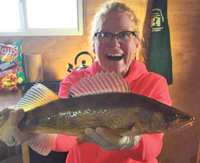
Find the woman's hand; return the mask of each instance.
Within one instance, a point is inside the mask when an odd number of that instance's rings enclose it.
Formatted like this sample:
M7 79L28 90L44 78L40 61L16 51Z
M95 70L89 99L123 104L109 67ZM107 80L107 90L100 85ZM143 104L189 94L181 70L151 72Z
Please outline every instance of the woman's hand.
M31 137L29 134L24 133L19 130L17 126L18 126L19 122L20 122L24 115L24 110L22 109L15 111L7 108L3 110L1 114L0 129L0 139L5 142L8 146L11 146L18 145L26 143L30 141Z
M105 151L118 150L127 149L132 147L136 145L140 139L141 136L124 136L118 135L114 133L110 130L106 128L102 127L97 127L95 130L91 128L86 128L85 130L85 134L78 136L80 137L76 140L80 143L83 142L87 142L96 144L102 147Z
M16 111L9 109L4 109L1 114L0 117L0 139L5 142L8 146L12 146L16 145L25 144L29 145L32 149L40 154L45 156L49 154L55 141L56 135L52 134L38 134L30 133L30 134L22 132L18 129L18 125L24 116L25 113L23 109L18 110Z

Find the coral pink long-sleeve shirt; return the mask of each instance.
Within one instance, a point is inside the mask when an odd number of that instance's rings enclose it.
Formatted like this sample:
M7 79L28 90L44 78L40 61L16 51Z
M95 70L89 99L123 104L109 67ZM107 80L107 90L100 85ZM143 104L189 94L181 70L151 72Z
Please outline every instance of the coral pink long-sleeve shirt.
M164 133L158 134L149 134L143 135L138 143L133 147L127 150L105 151L100 147L96 145L88 143L77 143L76 140L77 136L58 135L53 146L52 150L57 151L69 151L67 158L66 163L144 163L157 163L156 157L159 155L162 147L162 140ZM171 104L171 100L169 96L168 88L166 80L161 76L157 74L153 73L147 71L144 64L134 60L131 65L128 76L125 77L125 81L130 85L131 92L141 94L150 97L170 106ZM74 71L70 74L60 83L59 96L60 98L64 98L68 97L67 91L70 86L82 78L86 75L94 74L101 71L101 69L98 62L94 62L91 67L87 69L76 71Z

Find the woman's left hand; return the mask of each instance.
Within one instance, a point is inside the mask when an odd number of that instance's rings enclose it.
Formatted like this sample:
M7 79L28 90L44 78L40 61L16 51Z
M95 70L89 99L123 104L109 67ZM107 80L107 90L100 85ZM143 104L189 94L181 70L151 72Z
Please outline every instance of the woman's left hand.
M76 140L80 143L82 142L86 142L93 143L100 146L105 150L107 151L116 150L128 149L136 145L140 139L141 136L124 136L118 135L110 130L106 128L102 127L97 127L95 130L91 128L86 128L85 130L85 134L78 136L80 137Z
M0 140L4 141L8 146L12 146L17 145L24 144L28 143L31 139L31 138L30 134L25 133L20 131L17 126L22 119L25 113L23 110L23 109L16 110L16 111L6 108L2 111L1 115L0 124Z

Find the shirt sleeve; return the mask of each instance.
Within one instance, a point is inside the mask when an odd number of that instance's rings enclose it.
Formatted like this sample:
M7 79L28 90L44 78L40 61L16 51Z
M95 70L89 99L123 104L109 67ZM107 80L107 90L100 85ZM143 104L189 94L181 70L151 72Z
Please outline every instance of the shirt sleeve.
M157 134L146 134L142 135L140 141L133 147L127 150L121 150L124 154L133 159L138 161L147 162L156 158L160 153L163 145L163 141L162 141L164 134L165 133L161 133ZM150 88L146 89L143 94L145 95L145 94L154 99L167 105L171 105L171 100L169 94L168 87L167 83L165 79L161 77L162 78L156 79L156 83L155 81L150 82Z
M58 94L59 98L67 98L69 96L67 91L70 87L73 84L77 82L82 78L84 77L86 73L85 71L81 71L77 72L78 71L73 71L73 72L66 76L63 81L61 81Z
M82 69L84 70L80 70L76 71L76 70L73 71L62 80L64 81L61 81L59 89L58 96L61 98L67 98L69 96L67 91L70 87L72 85L77 82L85 76L91 75L90 74L90 73L89 69Z

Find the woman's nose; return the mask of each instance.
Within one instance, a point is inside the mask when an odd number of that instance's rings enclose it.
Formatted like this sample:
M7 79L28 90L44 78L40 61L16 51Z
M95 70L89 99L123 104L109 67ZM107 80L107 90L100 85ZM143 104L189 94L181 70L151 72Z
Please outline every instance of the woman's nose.
M118 37L114 36L113 36L110 42L110 46L111 46L115 47L120 46L120 41Z

